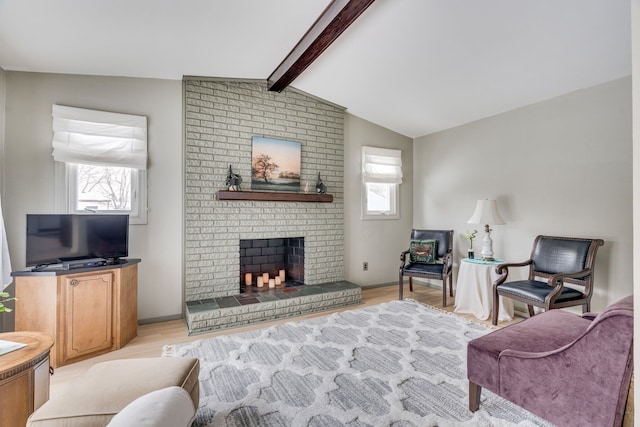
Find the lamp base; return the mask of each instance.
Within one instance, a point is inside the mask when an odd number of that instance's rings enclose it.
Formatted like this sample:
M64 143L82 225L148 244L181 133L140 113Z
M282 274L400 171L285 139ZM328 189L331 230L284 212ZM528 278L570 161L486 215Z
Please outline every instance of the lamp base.
M488 224L485 227L485 236L482 241L483 245L481 253L481 259L485 261L494 261L492 246L492 240L490 234L491 229Z

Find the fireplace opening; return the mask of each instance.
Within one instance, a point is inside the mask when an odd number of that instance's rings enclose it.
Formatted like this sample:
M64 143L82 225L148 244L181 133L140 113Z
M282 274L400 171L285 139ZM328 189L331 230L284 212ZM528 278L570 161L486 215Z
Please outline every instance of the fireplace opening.
M248 239L240 239L240 293L246 292L248 286L257 289L279 288L302 285L304 284L304 237L294 237L292 238Z

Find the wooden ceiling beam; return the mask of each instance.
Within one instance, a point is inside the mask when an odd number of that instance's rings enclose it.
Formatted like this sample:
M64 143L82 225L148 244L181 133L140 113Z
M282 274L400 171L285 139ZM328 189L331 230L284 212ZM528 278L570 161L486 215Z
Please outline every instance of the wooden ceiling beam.
M374 0L334 0L324 11L287 56L268 78L268 90L279 92L285 88L303 72L330 45L372 4Z

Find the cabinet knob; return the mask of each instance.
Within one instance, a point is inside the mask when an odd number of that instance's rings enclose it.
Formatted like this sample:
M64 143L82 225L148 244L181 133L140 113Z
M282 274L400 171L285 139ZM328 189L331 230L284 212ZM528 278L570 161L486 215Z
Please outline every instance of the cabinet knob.
M72 286L76 286L78 284L78 280L76 279L72 279L70 282L70 283Z

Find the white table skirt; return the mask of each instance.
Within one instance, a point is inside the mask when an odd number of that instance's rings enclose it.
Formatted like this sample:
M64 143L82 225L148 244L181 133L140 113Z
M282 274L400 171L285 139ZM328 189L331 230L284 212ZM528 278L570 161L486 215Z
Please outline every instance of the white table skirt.
M492 286L497 277L495 266L500 262L489 262L479 263L478 261L472 262L464 258L460 264L457 281L454 312L472 314L479 319L486 320L491 317L493 303ZM498 320L501 321L513 320L514 310L513 300L499 296L499 307Z

